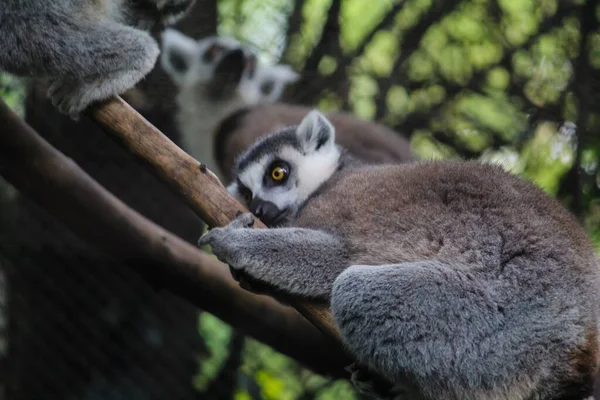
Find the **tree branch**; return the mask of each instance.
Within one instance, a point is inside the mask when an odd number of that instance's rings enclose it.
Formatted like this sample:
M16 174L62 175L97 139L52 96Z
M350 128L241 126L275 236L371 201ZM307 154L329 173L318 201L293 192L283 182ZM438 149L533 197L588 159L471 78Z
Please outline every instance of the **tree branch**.
M287 21L287 28L285 38L285 50L282 59L285 63L290 63L290 43L295 35L299 34L300 30L301 30L303 18L302 17L302 13L305 2L304 0L298 0L293 3L293 10L289 15Z
M359 46L353 51L337 60L337 68L332 75L324 76L320 76L316 70L312 71L305 69L302 75L306 75L303 79L304 84L298 84L294 87L299 89L293 95L294 102L301 104L312 104L325 87L331 88L335 88L340 82L344 83L348 82L347 66L351 64L354 59L362 55L364 51L375 35L381 30L386 28L393 23L396 16L403 6L403 1L393 6L392 8L382 19L365 37ZM324 54L319 54L319 61L321 57ZM339 90L332 90L337 93ZM311 55L316 53L314 50Z
M445 0L441 1L436 1L416 25L403 34L403 38L409 39L402 42L401 54L398 56L393 65L389 77L382 79L379 83L379 94L376 100L376 111L375 120L381 120L383 117L387 108L387 95L394 82L398 81L400 69L409 58L419 47L422 39L426 32L435 22L440 20L445 16L452 12L460 2L455 0Z
M211 227L226 225L240 213L248 211L230 195L216 176L209 170L178 147L120 98L116 97L89 109L90 116L126 149L130 152L152 172L185 200L194 212ZM293 306L328 337L341 344L339 334L327 305L304 302L293 302ZM260 220L256 220L254 228L267 228Z
M576 154L571 171L572 179L574 179L573 206L573 212L582 220L585 209L583 198L583 187L585 183L581 167L581 161L582 152L586 145L587 141L587 127L589 115L590 91L590 86L591 78L588 51L589 53L589 38L594 29L597 28L596 17L596 8L598 4L598 0L588 0L581 9L579 21L580 21L580 40L579 53L576 60L575 73L575 82L574 87L578 101L578 116L576 134L577 139L576 144Z
M340 53L341 51L339 40L340 40L340 22L339 24L341 5L341 0L332 0L332 3L329 9L320 40L313 49L305 62L304 71L310 74L316 73L319 62L323 56L323 55L331 53Z
M45 141L0 100L0 121L4 122L0 135L0 175L62 222L79 236L98 247L109 255L133 268L143 276L179 295L234 326L241 331L294 358L320 373L344 376L342 368L348 361L345 354L322 335L293 309L281 305L269 297L256 295L244 290L234 281L225 265L150 221L128 207L102 187L75 164ZM185 154L120 99L114 99L95 111L96 118L105 126L111 125L115 131L122 131L122 140L129 149L149 157L154 156L155 170L183 192L192 194L187 200L197 205L195 209L208 210L204 214L211 223L226 223L238 207L210 171L200 172L198 163ZM203 202L199 187L209 194Z

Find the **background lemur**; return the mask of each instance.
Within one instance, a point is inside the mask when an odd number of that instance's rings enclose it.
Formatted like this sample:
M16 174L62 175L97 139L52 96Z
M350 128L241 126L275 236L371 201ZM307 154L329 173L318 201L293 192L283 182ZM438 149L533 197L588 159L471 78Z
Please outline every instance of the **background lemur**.
M259 65L254 51L230 38L211 37L196 41L171 28L163 32L161 65L178 87L178 124L183 136L183 148L226 180L230 179L235 159L261 136L284 127L298 124L310 109L306 107L283 104L273 104L282 96L285 86L295 81L298 77L287 65ZM375 162L403 162L412 158L408 140L382 125L358 119L346 113L334 113L329 116L337 131L337 141L359 159Z
M248 229L254 218L246 213L226 227L211 230L199 240L199 245L208 244L220 260L281 292L331 302L332 311L346 345L360 362L403 388L407 398L472 400L579 399L591 395L594 374L598 368L598 318L600 303L599 267L591 244L577 221L557 202L530 184L494 166L462 161L377 165L359 165L334 143L334 128L321 114L312 111L297 128L288 128L260 140L240 158L230 191L273 229Z
M146 31L157 23L172 23L182 16L196 0L82 0L78 1L18 0L4 0L0 9L0 69L19 76L49 79L50 85L48 93L53 103L62 112L76 118L90 103L122 93L136 84L153 68L159 53L158 45Z
M173 29L167 29L162 36L162 47L161 64L178 88L178 124L183 136L183 147L194 157L204 163L215 173L219 173L214 154L216 128L226 116L246 106L263 103L273 103L280 98L286 85L295 81L299 76L287 65L267 65L259 64L253 51L232 38L213 36L197 41Z

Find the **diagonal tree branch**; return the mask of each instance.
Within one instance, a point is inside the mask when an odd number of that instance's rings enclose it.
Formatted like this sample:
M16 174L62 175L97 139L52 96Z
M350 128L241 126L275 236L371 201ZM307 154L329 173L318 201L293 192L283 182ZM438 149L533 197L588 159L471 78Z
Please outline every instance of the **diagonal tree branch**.
M115 97L88 109L90 116L115 139L176 193L183 197L193 211L211 227L225 225L231 221L240 213L248 211L230 195L216 176L209 170L178 147L120 98ZM293 301L292 305L329 338L341 344L338 331L327 306L306 301ZM260 220L255 220L254 228L267 228Z
M402 9L403 3L401 2L393 6L391 10L387 12L380 22L368 33L358 47L353 51L346 55L342 55L338 45L338 51L331 55L336 58L337 64L337 68L331 75L325 76L319 75L316 70L308 70L306 67L303 73L302 84L294 85L298 90L292 95L294 102L301 104L312 104L322 92L323 88L334 88L338 86L340 82L344 83L348 81L348 73L347 68L352 62L356 58L362 55L368 45L376 34L383 29L385 29L392 25L398 12ZM319 60L325 54L319 54Z
M587 129L591 97L590 87L591 77L589 54L590 37L593 31L599 27L596 21L596 8L598 4L598 0L588 0L581 9L579 20L580 22L580 40L579 53L576 60L575 79L574 89L578 100L578 116L576 132L577 137L576 148L576 153L572 168L569 174L574 181L573 196L573 212L581 219L585 210L583 198L584 177L581 169L582 151L586 146L588 139L588 134Z
M303 69L309 73L315 72L322 57L326 54L333 54L334 56L341 53L340 40L340 22L341 0L332 0L332 3L328 12L327 17L320 40L309 55Z
M340 37L340 20L341 0L332 0L322 32L321 37L310 53L305 61L301 78L294 87L301 89L294 94L294 100L301 104L311 103L311 100L307 100L307 96L311 95L312 89L318 88L318 90L322 89L321 84L317 85L314 80L320 75L317 72L319 63L325 54L333 54L335 56L341 54Z
M305 1L303 0L298 0L293 3L293 10L289 15L287 21L287 26L285 38L285 50L282 59L285 63L290 63L290 43L293 37L299 34L302 26L302 12L304 7Z
M75 164L40 137L0 100L0 120L4 124L0 134L0 174L16 187L77 234L115 259L126 264L154 283L163 286L229 323L241 331L266 343L321 373L345 376L341 368L347 361L345 354L322 335L293 309L281 305L269 297L256 295L244 290L234 281L225 265L150 221L128 207L102 187ZM198 163L188 156L177 158L181 150L130 108L126 108L122 100L116 99L96 110L97 117L107 125L112 118L116 129L125 129L130 134L126 139L134 151L156 150L157 160L171 166L163 169L162 173L173 173L173 180L189 178L188 166L199 172ZM179 186L184 191L199 193L199 188L206 184L204 189L218 187L218 181L207 171ZM207 215L212 223L227 222L227 217L236 207L226 195L219 196L220 189L215 196L224 202L213 206L218 210ZM202 207L213 207L202 201Z
M379 82L379 93L376 99L376 111L375 120L381 120L385 114L387 107L387 96L390 89L394 83L399 81L401 69L405 63L419 47L422 39L426 32L433 24L452 12L461 2L454 0L445 0L443 1L436 1L427 12L419 21L417 24L403 34L404 41L402 42L401 53L394 62L390 75Z

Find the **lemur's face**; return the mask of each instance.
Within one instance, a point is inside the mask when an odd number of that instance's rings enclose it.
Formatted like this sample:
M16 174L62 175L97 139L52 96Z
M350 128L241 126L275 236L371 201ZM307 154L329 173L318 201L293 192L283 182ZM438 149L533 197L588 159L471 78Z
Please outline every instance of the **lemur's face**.
M234 173L234 181L228 188L229 192L266 224L270 226L280 225L292 219L305 201L309 199L321 185L331 177L337 168L341 151L335 144L335 134L333 126L322 114L315 110L309 113L297 127L291 127L261 138L238 159Z
M171 28L163 31L161 63L164 69L178 86L187 88L194 87L203 88L210 85L209 95L226 92L236 94L248 105L276 102L281 96L286 86L298 79L298 75L287 65L259 65L255 51L249 47L232 38L213 36L196 41Z

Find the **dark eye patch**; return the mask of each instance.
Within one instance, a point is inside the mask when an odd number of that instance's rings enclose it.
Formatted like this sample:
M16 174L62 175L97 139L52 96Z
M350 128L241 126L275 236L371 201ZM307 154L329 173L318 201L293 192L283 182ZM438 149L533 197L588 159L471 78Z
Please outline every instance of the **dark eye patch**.
M269 187L280 186L286 183L291 173L291 168L290 164L282 160L277 159L273 161L265 171L263 179L263 185L268 188ZM272 175L273 171L277 168L282 168L285 172L283 179L279 180L275 180Z
M260 90L263 95L269 95L273 90L275 85L274 81L270 80L262 83L260 87Z
M248 203L252 200L252 191L247 188L238 178L237 180L238 190L242 198Z
M183 72L187 70L188 69L188 65L186 60L185 57L176 51L170 51L168 56L171 64L175 70L179 72Z

